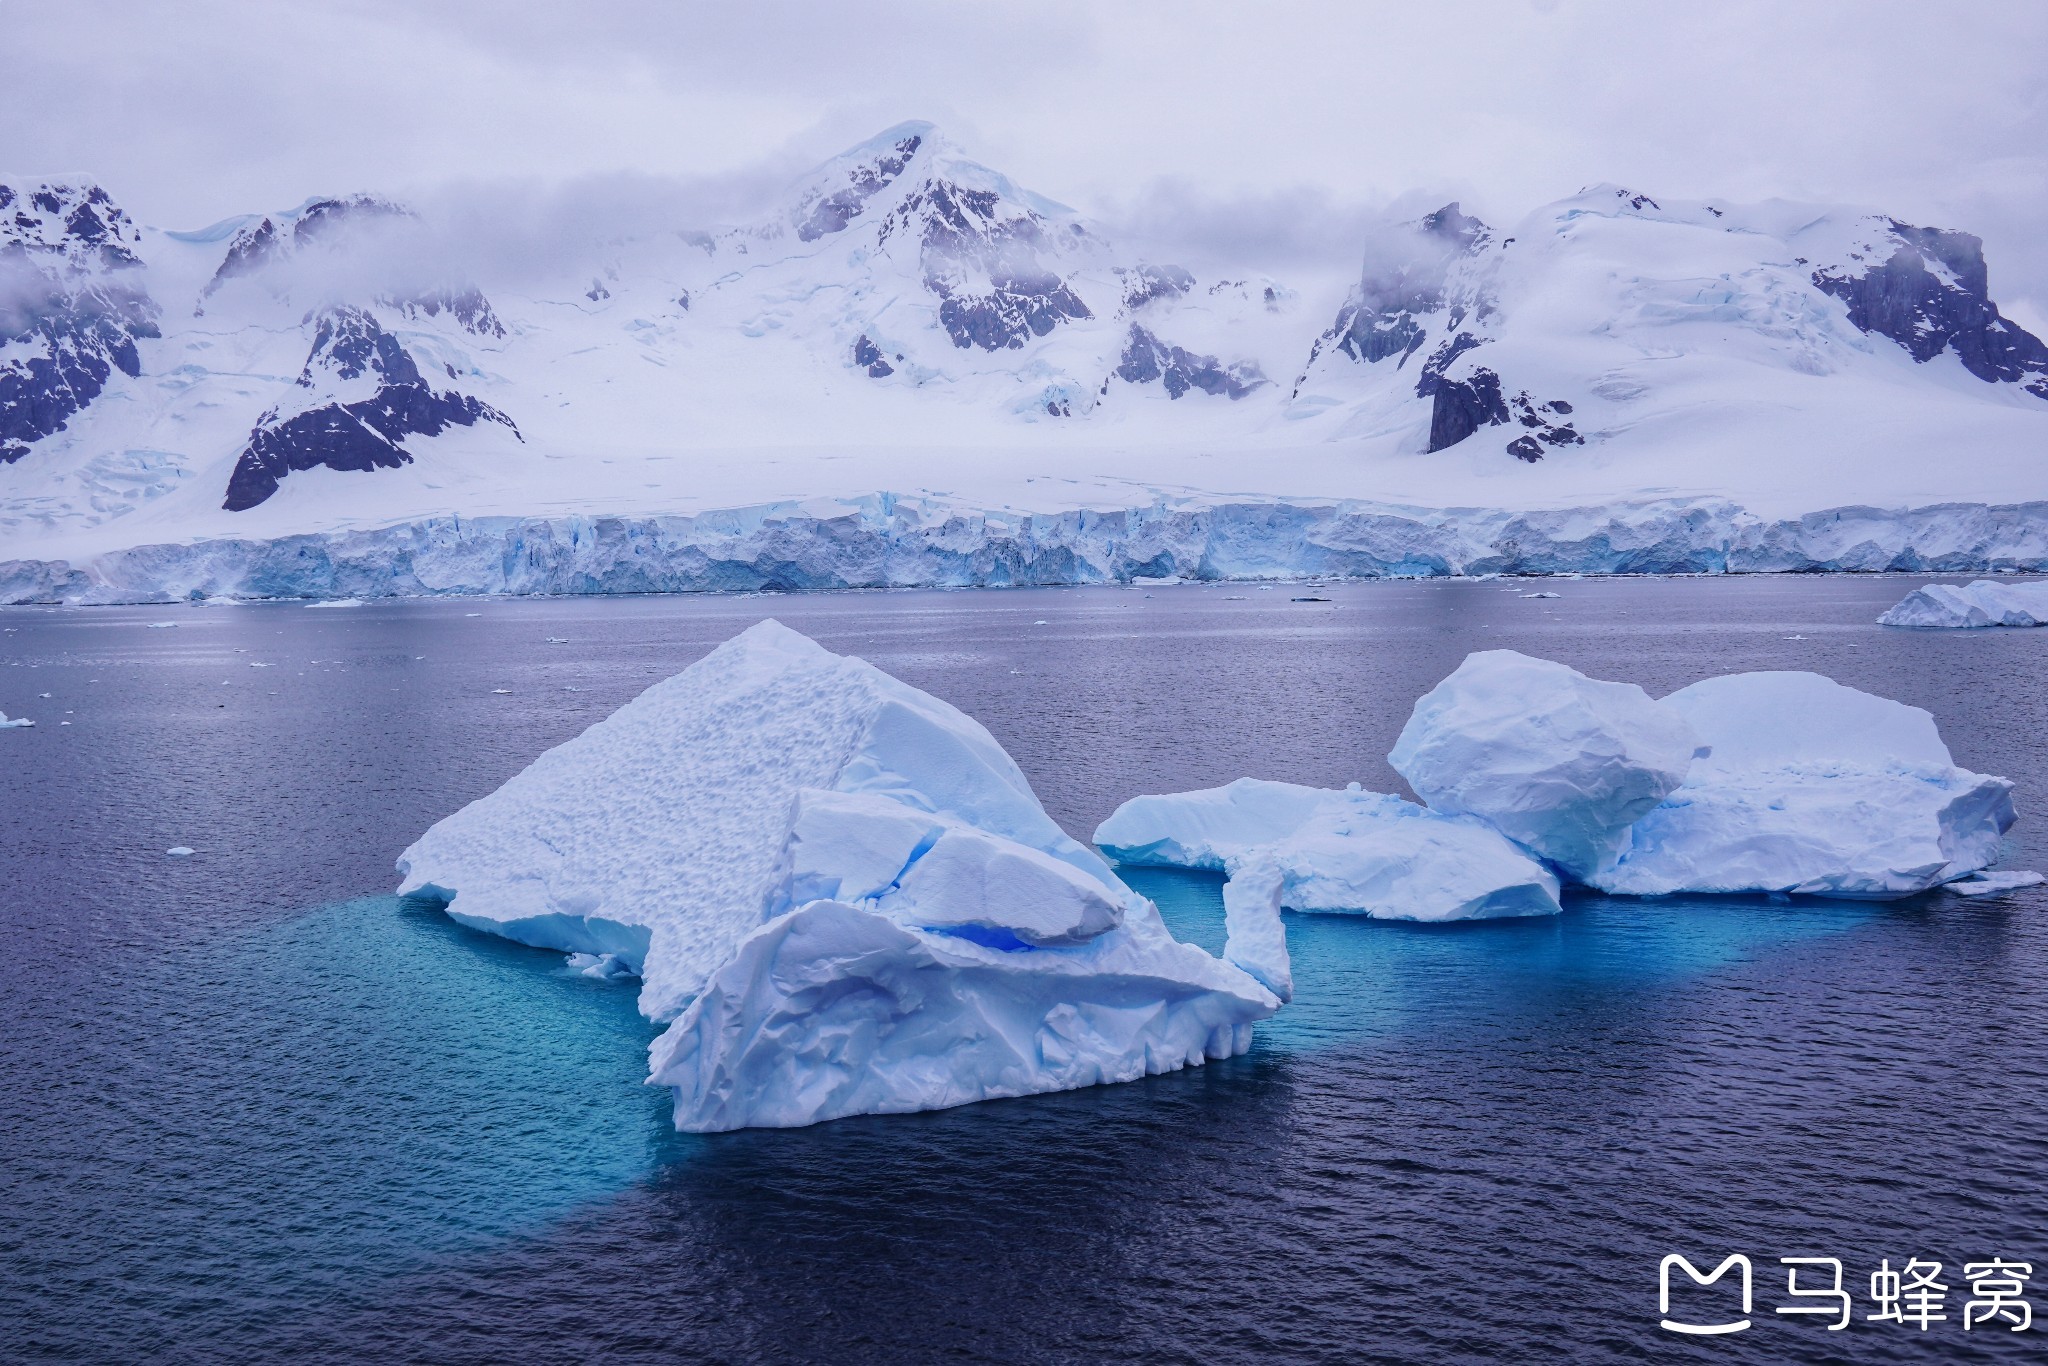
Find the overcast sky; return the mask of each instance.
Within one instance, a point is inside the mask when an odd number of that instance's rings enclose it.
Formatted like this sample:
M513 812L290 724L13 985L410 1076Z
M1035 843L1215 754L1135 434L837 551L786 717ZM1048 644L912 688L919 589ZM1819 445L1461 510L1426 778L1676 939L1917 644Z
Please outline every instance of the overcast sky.
M1409 0L1405 3L1093 3L936 0L525 3L521 0L183 0L0 0L0 171L90 173L145 221L184 228L349 188L424 195L450 183L543 186L594 178L698 198L712 217L833 152L903 118L932 118L979 157L1034 189L1112 222L1218 244L1267 243L1275 256L1335 252L1362 214L1457 197L1497 221L1604 179L1665 196L1842 200L1984 236L1996 293L2048 315L2048 5L2035 0L1615 2L1611 0Z

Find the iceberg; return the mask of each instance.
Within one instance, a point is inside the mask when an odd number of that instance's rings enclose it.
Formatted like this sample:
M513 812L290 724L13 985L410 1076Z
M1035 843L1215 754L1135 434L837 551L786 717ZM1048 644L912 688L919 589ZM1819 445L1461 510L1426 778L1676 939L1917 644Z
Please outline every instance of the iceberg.
M1360 790L1356 783L1342 792L1248 778L1211 790L1132 798L1097 829L1094 841L1119 863L1221 870L1231 875L1224 892L1227 916L1243 919L1243 928L1232 927L1229 955L1283 997L1275 975L1285 970L1284 949L1255 958L1259 924L1276 921L1277 909L1360 914L1383 919L1442 921L1558 913L1559 879L1515 844L1479 819L1432 811L1391 795Z
M35 724L33 720L25 717L21 717L10 719L4 713L0 713L0 729L11 728L29 728Z
M1580 882L1611 863L1629 848L1630 828L1681 784L1701 742L1680 710L1660 705L1635 685L1594 680L1562 664L1503 650L1476 652L1418 702L1389 756L1389 763L1430 807L1442 813L1476 816Z
M1002 747L973 719L859 660L835 655L777 622L763 621L537 760L498 789L436 824L400 857L401 894L439 899L461 924L578 956L573 965L640 977L640 1010L669 1028L651 1047L650 1081L673 1088L677 1127L694 1130L801 1125L852 1114L910 1111L1136 1078L1242 1052L1281 999L1250 973L1171 937L1153 905L1120 882L1103 859L1056 827ZM1278 916L1245 922L1246 934L1278 934Z
M2015 816L2010 781L1957 768L1929 713L1803 672L1755 672L1712 678L1677 691L1660 704L1681 715L1707 746L1677 789L1636 824L1619 862L1586 878L1590 885L1609 893L1653 896L1681 892L1767 892L1886 899L1917 893L1993 864Z
M1919 628L2039 627L2048 624L2048 580L2005 582L1978 580L1964 587L1932 583L1915 590L1876 620L1883 625Z

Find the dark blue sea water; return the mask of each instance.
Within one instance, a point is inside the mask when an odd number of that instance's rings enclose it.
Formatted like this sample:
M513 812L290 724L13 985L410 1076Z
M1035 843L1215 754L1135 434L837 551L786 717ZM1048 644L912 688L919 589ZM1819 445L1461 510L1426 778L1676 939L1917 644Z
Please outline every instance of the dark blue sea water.
M2048 866L2048 632L1904 633L1869 624L1912 584L1894 579L1778 578L1559 583L1557 600L1521 599L1490 583L1335 585L1325 605L1239 586L733 598L0 611L0 710L38 723L0 736L0 1357L13 1360L831 1361L1892 1360L2036 1355L2038 1336L1962 1329L1964 1262L2002 1256L2038 1266L2048 1311L2048 899L2037 889L1981 903L1941 895L1892 904L1582 898L1548 921L1426 927L1290 916L1298 995L1243 1058L1124 1086L791 1131L677 1136L645 1072L634 994L390 897L393 856L429 824L766 613L963 706L1010 747L1056 818L1081 838L1124 797L1254 776L1403 790L1382 759L1414 699L1473 649L1507 645L1662 692L1731 669L1805 667L1933 710L1960 762L2019 782L2015 866ZM1751 1330L1685 1341L1658 1329L1658 1263L1674 1251L1706 1267L1737 1251L1757 1265ZM1949 1319L1919 1330L1865 1321L1869 1272L1916 1256L1943 1261ZM1840 1257L1859 1317L1846 1332L1782 1315L1785 1255ZM1220 946L1220 900L1210 878L1133 872L1185 937ZM1723 1288L1678 1293L1674 1310L1726 1318Z

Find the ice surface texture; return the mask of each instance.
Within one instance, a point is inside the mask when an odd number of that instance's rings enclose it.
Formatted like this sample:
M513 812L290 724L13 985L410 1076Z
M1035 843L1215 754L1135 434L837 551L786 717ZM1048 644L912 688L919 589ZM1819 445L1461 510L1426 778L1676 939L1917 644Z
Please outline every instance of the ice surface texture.
M1922 628L2033 627L2048 625L2048 581L2001 582L1980 580L1963 587L1933 584L1914 590L1877 620L1881 625Z
M1504 650L1471 653L1455 672L1418 701L1388 760L1431 808L1479 817L1581 881L1628 849L1629 828L1681 783L1700 742L1682 715L1658 704L1635 685L1592 680L1566 666Z
M539 759L495 792L438 823L401 856L402 894L439 896L457 921L533 945L602 956L642 976L641 1011L671 1027L653 1047L653 1079L676 1090L678 1126L692 1130L803 1124L855 1113L915 1110L1135 1077L1241 1051L1279 1000L1247 973L1169 937L1156 910L1046 816L1019 770L985 729L953 707L767 620Z
M2010 781L1957 768L1926 711L1850 689L1812 672L1757 672L1709 679L1674 693L1661 704L1683 715L1710 750L1694 762L1683 784L1633 828L1632 847L1615 866L1587 879L1601 890L1642 896L1682 892L1773 892L1880 898L1912 894L1988 866L1999 857L1999 839L2015 820Z
M1131 799L1097 829L1094 841L1121 863L1224 870L1232 876L1225 893L1228 912L1234 896L1268 895L1289 910L1357 913L1384 919L1439 921L1557 913L1558 878L1499 833L1479 820L1432 811L1389 795L1358 790L1331 791L1247 778L1217 789Z

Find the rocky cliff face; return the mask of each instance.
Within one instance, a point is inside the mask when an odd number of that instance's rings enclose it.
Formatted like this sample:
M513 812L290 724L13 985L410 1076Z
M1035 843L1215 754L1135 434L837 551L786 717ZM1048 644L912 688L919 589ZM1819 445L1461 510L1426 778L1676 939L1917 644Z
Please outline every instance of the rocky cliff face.
M1952 351L1967 371L1986 382L2015 384L2048 399L2048 344L2003 317L1988 295L1988 271L1980 239L1965 232L1909 226L1890 219L1870 220L1879 231L1851 252L1849 260L1814 271L1814 286L1847 304L1851 321L1862 331L1893 339L1921 363Z
M140 232L103 189L93 184L0 184L0 465L22 459L33 443L60 430L98 398L116 371L132 377L141 374L136 339L158 337L159 309L142 282L138 256Z
M274 407L260 418L233 470L222 506L229 511L247 510L271 497L288 474L320 467L357 471L401 467L412 460L403 443L408 436L436 436L449 427L498 422L517 435L517 427L503 414L470 395L429 385L413 355L366 309L340 305L320 312L314 320L314 339L305 367L296 381L296 408Z

